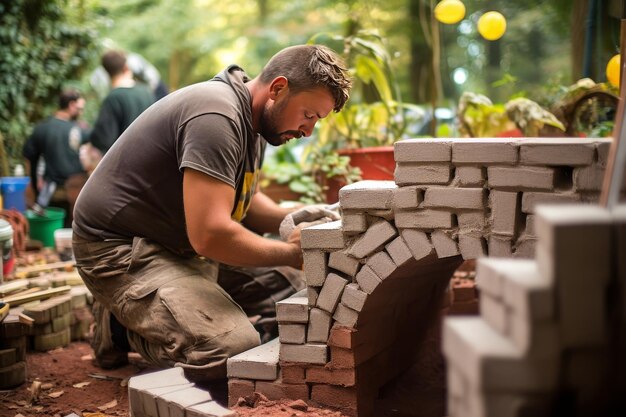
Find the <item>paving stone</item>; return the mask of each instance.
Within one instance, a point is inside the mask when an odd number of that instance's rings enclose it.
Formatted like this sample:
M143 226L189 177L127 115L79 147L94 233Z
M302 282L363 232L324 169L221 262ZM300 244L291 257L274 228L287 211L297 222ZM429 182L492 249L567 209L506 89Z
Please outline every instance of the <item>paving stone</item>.
M484 238L471 234L459 234L458 238L459 242L458 244L461 254L465 260L472 259L476 259L481 257L486 256L486 251Z
M539 204L570 204L579 202L581 198L579 194L571 193L555 193L533 192L524 192L522 196L522 212L527 213L534 213L535 207Z
M422 189L414 186L410 186L406 187L399 187L394 190L393 199L393 207L397 209L408 209L417 208L423 200L423 193Z
M339 192L339 201L342 209L386 209L390 208L393 200L393 193L397 186L393 181L380 181L366 180L347 185L341 188Z
M323 310L316 308L312 308L310 314L310 318L307 335L307 342L312 343L318 342L323 343L327 342L330 330L332 319L331 314Z
M296 297L292 296L292 297L279 301L276 304L277 321L280 323L308 323L308 297Z
M364 258L377 250L397 235L396 229L387 221L382 220L370 226L367 231L351 244L347 251L348 254L356 258Z
M493 190L489 195L491 210L491 230L492 232L502 236L516 236L517 228L519 221L519 211L518 192L508 192Z
M366 231L368 227L366 217L364 213L342 212L342 228L344 232L358 232L358 233Z
M357 311L351 309L343 304L339 304L333 315L333 319L338 323L344 326L349 327L355 327L358 320L359 315Z
M388 254L383 250L369 257L366 263L366 266L369 266L376 275L382 280L386 279L389 276L397 269L396 265Z
M191 406L186 409L186 417L236 417L239 415L237 413L221 406L216 401L212 401L201 404Z
M307 363L316 364L325 364L328 360L328 347L324 344L320 344L308 343L303 345L288 345L286 344L280 345L280 361L283 362Z
M424 200L420 207L429 208L438 208L469 209L483 209L485 205L483 188L465 188L443 187L430 187L425 190Z
M396 212L395 223L396 227L401 228L437 229L453 228L452 213L444 210L428 209L418 209L420 210L408 211L400 211Z
M317 307L329 313L333 313L341 297L344 288L348 283L348 281L335 273L329 273L317 299Z
M303 250L303 268L307 283L308 286L319 287L323 285L327 274L328 274L328 254L320 250Z
M363 291L359 290L359 285L354 283L349 283L345 288L342 295L341 303L350 308L356 311L360 312L364 305L368 294Z
M186 407L204 403L213 400L209 392L194 386L185 389L165 394L156 398L157 408L159 413L159 417L185 417L186 413L185 411Z
M485 182L485 174L482 167L474 166L458 166L455 170L455 182L458 186L463 187L474 187L478 186L482 187Z
M401 236L397 237L385 246L386 251L389 255L393 261L393 263L399 267L403 265L413 258L413 256L410 250L404 241Z
M279 348L280 344L278 338L229 358L227 362L227 376L237 378L260 380L273 380L277 378L278 371Z
M589 165L593 162L595 153L595 145L592 140L584 139L580 141L569 138L541 138L539 139L529 139L520 142L520 164L533 165L561 165L572 166Z
M427 234L421 231L410 229L405 229L401 231L401 236L416 260L420 260L426 257L432 253L433 249Z
M403 163L399 162L397 164L394 176L395 181L398 186L425 184L449 184L451 177L451 166L448 164L417 164Z
M354 277L358 271L360 264L359 260L349 255L344 251L336 251L330 253L328 264L329 267L337 270L345 274L350 277Z
M340 249L344 247L345 243L341 225L341 220L336 221L308 227L302 230L301 235L301 249Z
M452 146L452 163L492 163L515 164L518 162L518 143L509 139L504 140L484 139L476 139L474 138L470 140L455 141Z
M295 344L302 344L306 343L306 333L307 329L306 325L302 324L278 324L279 332L279 337L280 343Z
M371 294L375 289L382 281L374 272L369 266L365 265L360 270L357 274L355 278L361 289L368 294Z
M437 254L438 258L444 258L458 255L460 254L457 243L450 235L450 232L442 230L436 230L431 233L430 239L435 250Z
M448 139L405 139L394 144L394 157L396 162L446 162L451 160L451 148L452 142Z
M555 184L555 168L521 166L517 167L493 167L488 167L488 183L490 187L498 189L502 188L504 189L527 190L554 190Z

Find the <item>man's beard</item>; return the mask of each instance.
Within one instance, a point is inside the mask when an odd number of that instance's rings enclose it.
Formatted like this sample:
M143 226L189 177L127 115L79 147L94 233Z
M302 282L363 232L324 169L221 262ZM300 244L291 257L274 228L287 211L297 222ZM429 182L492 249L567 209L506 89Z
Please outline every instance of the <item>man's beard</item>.
M283 136L292 136L299 139L302 135L300 131L289 130L280 132L278 129L278 121L279 115L288 104L288 100L270 106L268 101L264 106L260 121L261 127L260 133L267 142L274 146L279 146L285 143L287 140L283 140Z

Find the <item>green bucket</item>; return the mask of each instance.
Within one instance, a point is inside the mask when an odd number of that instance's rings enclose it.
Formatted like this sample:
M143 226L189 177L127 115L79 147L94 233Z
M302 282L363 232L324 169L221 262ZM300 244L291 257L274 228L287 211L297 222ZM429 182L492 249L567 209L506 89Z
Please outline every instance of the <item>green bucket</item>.
M54 234L55 230L63 228L65 215L65 209L54 207L49 207L44 210L44 215L42 216L36 214L31 210L27 210L25 215L29 223L29 235L31 239L41 241L45 247L54 247L55 243Z

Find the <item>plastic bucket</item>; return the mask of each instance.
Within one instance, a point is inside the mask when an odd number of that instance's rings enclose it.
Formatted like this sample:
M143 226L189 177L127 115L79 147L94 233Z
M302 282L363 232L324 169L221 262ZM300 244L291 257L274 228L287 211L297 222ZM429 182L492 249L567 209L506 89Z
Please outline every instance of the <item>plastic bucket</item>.
M2 177L1 179L0 188L3 199L3 209L14 209L24 213L26 210L25 191L30 181L30 177Z
M45 247L55 247L54 231L63 228L65 215L65 209L54 207L49 207L45 209L43 216L39 216L30 210L26 211L25 215L28 220L30 230L29 234L31 239L41 241Z
M73 259L72 240L72 234L73 232L71 228L62 228L54 231L54 235L55 247L60 256L61 260L65 261Z
M0 282L3 282L3 277L11 274L13 270L14 266L14 260L12 252L13 242L13 229L10 223L5 220L0 219L0 251L2 263L2 275L0 275Z

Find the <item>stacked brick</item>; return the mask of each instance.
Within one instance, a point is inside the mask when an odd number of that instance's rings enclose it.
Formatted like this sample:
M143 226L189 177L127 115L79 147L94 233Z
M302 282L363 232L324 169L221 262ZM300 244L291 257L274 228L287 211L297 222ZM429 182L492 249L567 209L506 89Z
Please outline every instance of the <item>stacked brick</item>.
M537 209L537 247L535 260L481 259L478 264L477 280L480 290L481 317L472 318L447 318L444 324L444 351L448 364L448 416L472 416L611 415L626 390L626 385L613 369L624 368L626 314L626 270L623 256L626 251L626 206L612 212L596 206L568 205L564 206L542 206ZM614 290L616 296L606 298Z
M71 306L72 298L70 294L50 298L32 305L25 305L22 312L34 320L34 324L32 330L32 345L35 350L40 351L47 351L55 348L67 346L70 342L71 336Z
M11 311L4 319L0 321L0 389L8 389L13 388L25 382L27 369L26 362L26 353L28 341L29 325L20 316L19 312L15 311Z

